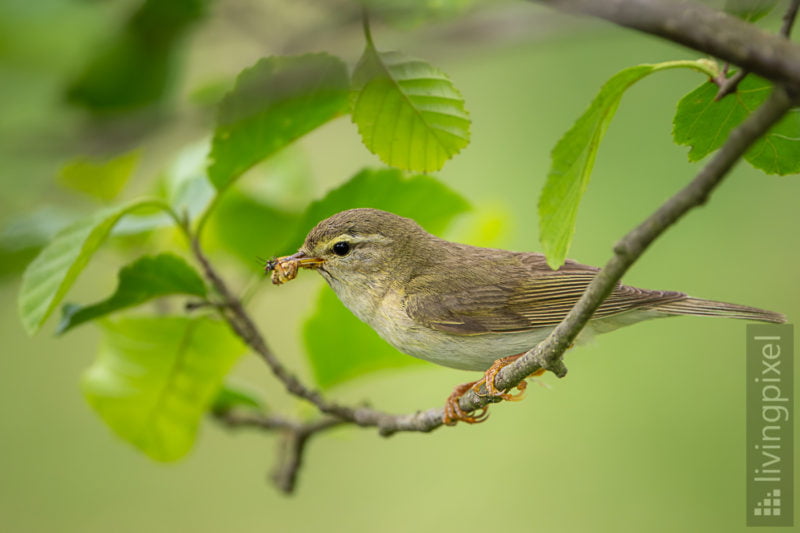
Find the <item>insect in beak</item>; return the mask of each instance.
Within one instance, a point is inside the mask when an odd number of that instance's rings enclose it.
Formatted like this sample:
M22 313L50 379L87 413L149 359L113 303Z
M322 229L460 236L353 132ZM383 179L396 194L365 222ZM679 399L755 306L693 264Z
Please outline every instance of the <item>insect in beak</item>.
M274 285L279 285L292 280L296 277L300 268L314 269L320 266L325 260L315 257L309 257L303 252L294 253L296 254L271 259L265 263L265 273L272 272L271 278Z

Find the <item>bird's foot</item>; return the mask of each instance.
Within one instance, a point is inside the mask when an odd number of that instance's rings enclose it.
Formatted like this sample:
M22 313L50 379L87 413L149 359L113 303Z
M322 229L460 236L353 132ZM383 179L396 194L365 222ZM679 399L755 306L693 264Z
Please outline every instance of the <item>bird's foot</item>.
M477 384L481 382L479 381L462 384L454 388L453 392L447 398L444 408L443 423L449 426L455 425L459 420L471 424L475 424L485 421L488 417L488 406L484 406L475 416L472 411L465 411L459 406L459 401L463 394L473 388Z
M527 382L523 380L516 387L519 392L515 394L497 389L494 383L495 377L504 367L509 365L525 353L521 353L499 359L495 361L480 380L463 384L456 387L447 399L444 409L443 424L448 425L454 425L460 420L471 424L483 422L488 418L488 406L482 407L478 414L474 415L461 409L459 402L462 395L471 389L478 395L491 397L509 401L521 401L524 397L524 392L527 387ZM535 377L543 374L546 369L539 369L527 377ZM480 391L482 387L486 390L485 394Z
M495 379L497 375L502 369L515 361L525 353L504 357L495 361L486 371L483 378L475 383L473 390L478 394L483 396L498 397L507 401L521 401L524 397L524 392L527 387L527 382L523 380L516 387L519 392L516 394L512 394L507 391L502 391L496 388L495 383ZM542 375L546 370L540 369L528 376L528 378ZM481 393L481 386L482 384L487 392Z

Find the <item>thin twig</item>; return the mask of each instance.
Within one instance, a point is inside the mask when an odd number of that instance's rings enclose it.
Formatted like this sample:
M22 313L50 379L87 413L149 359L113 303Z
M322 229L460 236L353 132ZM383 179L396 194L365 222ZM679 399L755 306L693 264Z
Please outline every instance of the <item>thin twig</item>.
M719 89L713 100L717 101L732 93L735 92L742 80L746 77L749 71L741 69L729 78L725 78L723 74L719 80L713 80L719 85ZM787 39L790 37L791 32L800 4L800 0L792 0L789 5L783 17L783 21L779 34Z
M269 431L277 431L281 433L282 439L277 460L271 477L276 486L285 493L291 494L296 487L299 473L303 460L305 449L311 437L315 435L346 423L342 420L330 417L311 422L301 422L274 415L270 415L252 412L223 411L214 413L215 418L230 428L254 427Z
M800 0L791 0L791 1L782 19L782 25L779 34L788 40L791 36L791 32L800 6Z
M613 23L654 35L716 57L775 82L800 86L800 47L782 37L770 34L751 24L696 2L667 0L535 0L541 3L566 11L586 14L607 20Z

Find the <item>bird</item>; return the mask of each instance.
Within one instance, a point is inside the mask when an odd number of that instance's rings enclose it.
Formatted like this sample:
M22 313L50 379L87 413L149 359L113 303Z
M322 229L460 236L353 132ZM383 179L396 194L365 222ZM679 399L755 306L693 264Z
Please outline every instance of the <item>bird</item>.
M297 253L271 260L264 266L277 286L295 278L300 269L316 270L325 280L343 304L382 338L403 353L450 368L485 372L483 379L457 386L445 403L443 422L451 426L459 421L475 423L485 420L485 407L477 416L462 410L457 400L471 388L502 399L513 400L519 397L494 388L494 375L547 337L573 307L600 269L567 259L557 270L549 267L543 254L480 247L448 241L425 231L415 220L373 208L354 208L334 214L311 229ZM578 336L578 341L648 319L683 315L721 317L773 323L786 322L783 314L753 307L692 297L682 292L642 289L618 283ZM517 387L523 391L525 380Z

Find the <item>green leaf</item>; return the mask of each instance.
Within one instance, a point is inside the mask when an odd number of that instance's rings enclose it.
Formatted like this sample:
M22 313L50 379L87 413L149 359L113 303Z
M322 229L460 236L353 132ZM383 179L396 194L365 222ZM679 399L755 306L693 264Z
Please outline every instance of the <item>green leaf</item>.
M379 52L369 42L353 74L351 100L352 120L357 126L366 147L388 165L409 171L426 172L439 170L447 160L462 150L470 141L470 122L461 94L443 72L423 61L409 58L397 52Z
M767 80L750 74L740 83L736 92L718 101L714 100L718 87L712 83L705 83L682 98L678 105L674 120L673 137L676 143L691 146L688 156L690 161L697 161L721 147L733 129L766 100L773 87ZM744 157L752 165L767 173L784 175L800 172L800 109L794 108L750 148Z
M600 143L625 91L638 81L655 72L675 68L688 68L700 71L712 77L716 74L716 65L706 60L691 61L676 61L657 64L646 64L627 68L617 73L604 84L588 108L556 145L551 154L551 167L539 201L540 240L549 265L557 269L564 261L575 231L578 208L589 181Z
M395 169L381 168L383 169L364 169L338 188L331 190L325 197L310 204L301 218L293 237L288 239L286 248L283 252L291 253L297 250L304 240L307 233L320 221L343 210L360 207L370 207L387 211L414 219L429 232L438 233L443 231L455 215L468 211L470 207L466 200L434 178L426 175L416 175L406 178L403 172ZM429 207L436 206L436 210Z
M124 187L134 170L139 158L139 151L134 151L103 161L83 157L79 157L69 162L60 171L60 181L66 186L94 197L102 201L109 201L115 199Z
M347 108L348 80L345 64L336 57L322 53L291 57L272 57L263 59L240 74L233 90L227 94L220 104L210 157L209 178L218 190L224 189L251 167L315 128L346 112Z
M749 22L753 22L768 14L777 4L779 0L727 0L725 6L724 10L729 13Z
M22 284L18 300L18 311L26 331L31 335L35 333L58 305L92 256L118 221L129 212L147 207L161 209L161 204L150 200L140 200L117 207L104 209L85 219L80 220L59 232L29 265L23 275Z
M305 322L303 329L304 342L311 366L313 376L318 386L324 389L379 370L404 367L418 364L424 361L398 351L382 339L369 327L352 314L338 299L331 289L326 286L319 294L314 314Z
M470 208L465 200L436 180L427 176L404 177L400 171L393 169L367 170L361 172L346 183L309 207L300 224L300 230L292 244L294 250L301 244L308 230L321 220L344 209L359 207L370 207L382 209L413 218L431 232L440 233L458 215ZM320 387L328 387L383 368L406 366L417 361L412 357L401 354L377 336L375 332L356 318L341 304L329 287L324 287L315 311L303 328L303 336L313 374Z
M154 256L145 256L122 268L118 274L118 287L109 298L91 305L85 306L70 304L64 306L62 320L56 332L60 334L78 325L122 309L138 305L158 297L174 294L184 294L202 297L206 296L206 288L203 281L193 268L180 257L169 253L164 253Z
M241 386L230 383L224 383L218 392L209 410L215 413L224 413L240 407L264 411L265 407L263 400L253 391Z
M98 358L83 376L83 391L90 405L116 434L152 458L161 461L174 461L185 455L193 445L201 419L212 403L224 378L234 363L245 352L245 347L224 323L207 318L165 317L138 317L103 321L104 337Z

